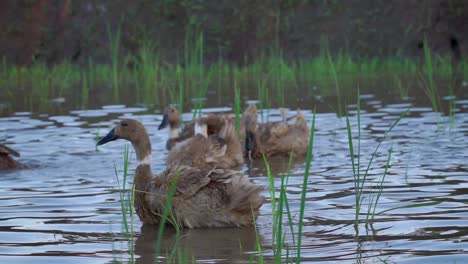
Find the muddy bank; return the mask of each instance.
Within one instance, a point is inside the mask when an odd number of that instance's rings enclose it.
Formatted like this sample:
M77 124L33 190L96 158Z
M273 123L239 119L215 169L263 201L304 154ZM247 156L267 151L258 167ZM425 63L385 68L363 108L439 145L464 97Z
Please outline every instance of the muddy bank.
M94 0L81 1L59 0L8 0L0 2L0 57L4 57L9 62L26 65L36 60L53 64L66 60L76 63L87 63L91 59L95 62L109 62L111 58L111 39L119 36L115 33L121 29L119 51L122 59L130 63L137 52L146 44L151 44L166 63L182 62L184 58L184 43L193 43L195 32L203 32L203 48L206 61L222 59L237 62L251 61L274 50L280 50L287 59L303 58L316 55L325 48L329 48L332 53L347 52L357 57L370 56L422 56L424 35L435 53L460 57L468 51L468 2L462 0L434 1L302 1L298 0L280 1L192 1L184 0L162 1L138 0L134 1Z

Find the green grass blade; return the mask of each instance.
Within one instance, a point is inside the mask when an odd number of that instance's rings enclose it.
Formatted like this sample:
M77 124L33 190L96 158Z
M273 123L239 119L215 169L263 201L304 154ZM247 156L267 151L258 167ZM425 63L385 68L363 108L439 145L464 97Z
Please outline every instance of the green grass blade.
M297 248L297 252L296 263L299 264L301 259L301 249L303 222L304 215L305 209L308 180L310 172L311 163L313 155L313 147L315 128L315 119L316 115L315 110L312 121L312 125L310 131L309 144L306 159L306 164L304 176L301 196L301 200L299 218L298 229Z

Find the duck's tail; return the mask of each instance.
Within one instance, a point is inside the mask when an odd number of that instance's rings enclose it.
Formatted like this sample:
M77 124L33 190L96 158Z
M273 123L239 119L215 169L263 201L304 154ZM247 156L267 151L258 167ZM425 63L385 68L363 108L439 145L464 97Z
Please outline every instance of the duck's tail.
M218 136L222 138L228 142L233 141L231 140L237 139L237 135L235 130L235 126L233 123L228 121L230 120L224 119L224 123L219 133L218 132Z
M307 129L307 123L304 116L302 112L298 109L297 111L296 118L295 126L300 128Z
M238 171L231 179L231 195L230 208L234 211L247 216L255 215L255 218L258 214L258 209L262 206L266 199L261 194L263 187L255 184L248 179L249 178Z
M249 104L247 108L244 110L243 115L244 116L254 116L256 118L258 114L258 110L256 104Z

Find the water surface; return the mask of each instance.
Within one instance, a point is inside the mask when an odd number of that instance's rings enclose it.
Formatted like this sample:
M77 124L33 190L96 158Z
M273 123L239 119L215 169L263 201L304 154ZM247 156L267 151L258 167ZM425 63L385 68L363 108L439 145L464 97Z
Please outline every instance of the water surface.
M465 97L455 101L456 113L453 117L431 111L430 104L421 104L414 99L398 100L371 95L362 96L361 125L361 159L364 170L373 151L393 122L409 108L409 113L383 142L369 171L369 185L375 185L383 174L388 152L392 148L390 166L377 212L407 205L440 202L436 205L392 210L377 215L374 224L367 228L361 224L357 233L354 227L354 186L345 119L330 111L320 111L316 116L316 130L311 174L309 178L303 235L302 257L304 262L343 263L465 263L468 259L468 102ZM139 119L148 129L153 145L153 172L163 171L167 152L165 148L166 130L158 131L157 127L162 117L159 110L140 106L110 105L87 110L63 110L47 113L14 112L0 118L0 140L22 153L20 161L30 165L30 169L0 172L0 263L102 263L135 261L139 263L153 263L155 256L156 227L142 226L139 221L135 222L135 239L134 255L129 254L129 245L123 233L117 178L114 173L114 163L121 174L123 165L124 140L95 149L95 137L105 135L119 118L127 117ZM184 230L182 238L178 239L174 230L166 229L163 240L163 256L167 256L177 242L186 254L201 262L214 263L246 263L257 255L255 228L239 228ZM303 159L299 159L293 164L287 190L290 206L297 220L305 164ZM267 261L272 255L271 204L267 203L262 208L256 227ZM267 186L266 170L262 161L246 162L242 168L256 183ZM273 173L277 176L275 184L279 186L279 176L286 173L287 158L275 157L270 160ZM356 105L348 105L353 132L357 137ZM264 119L279 120L279 111L272 109L263 112ZM310 126L314 105L307 107L300 103ZM202 112L230 111L223 105L212 108L214 102ZM131 161L132 177L135 160L133 155ZM287 236L286 245L292 245L291 237ZM191 119L192 113L186 113L183 118ZM364 204L362 220L368 207ZM288 114L295 114L295 105Z

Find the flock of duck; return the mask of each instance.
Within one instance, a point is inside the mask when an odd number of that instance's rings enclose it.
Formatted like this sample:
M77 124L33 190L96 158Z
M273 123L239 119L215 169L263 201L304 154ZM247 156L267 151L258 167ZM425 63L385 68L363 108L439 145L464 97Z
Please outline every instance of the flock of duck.
M265 199L261 194L263 187L252 183L245 174L234 169L243 163L245 157L252 159L275 155L288 155L293 152L297 155L303 155L307 153L309 137L309 130L303 115L299 110L295 116L287 117L285 111L281 109L282 121L276 122L258 123L257 108L254 104L250 104L242 115L238 134L235 128L235 119L233 114L209 114L187 123L182 128L181 115L173 105L166 108L159 129L169 127L169 137L165 145L169 152L166 163L166 169L158 175L153 175L151 167L152 157L151 142L146 129L139 121L132 119L123 119L104 137L98 141L97 146L119 139L130 141L135 150L137 161L134 179L135 192L134 205L138 216L144 224L159 224L170 192L173 192L171 204L174 218L178 225L189 228L212 227L247 226L253 224ZM14 160L11 156L20 156L17 152L0 144L0 169L24 168L24 165ZM288 122L294 118L296 122Z

